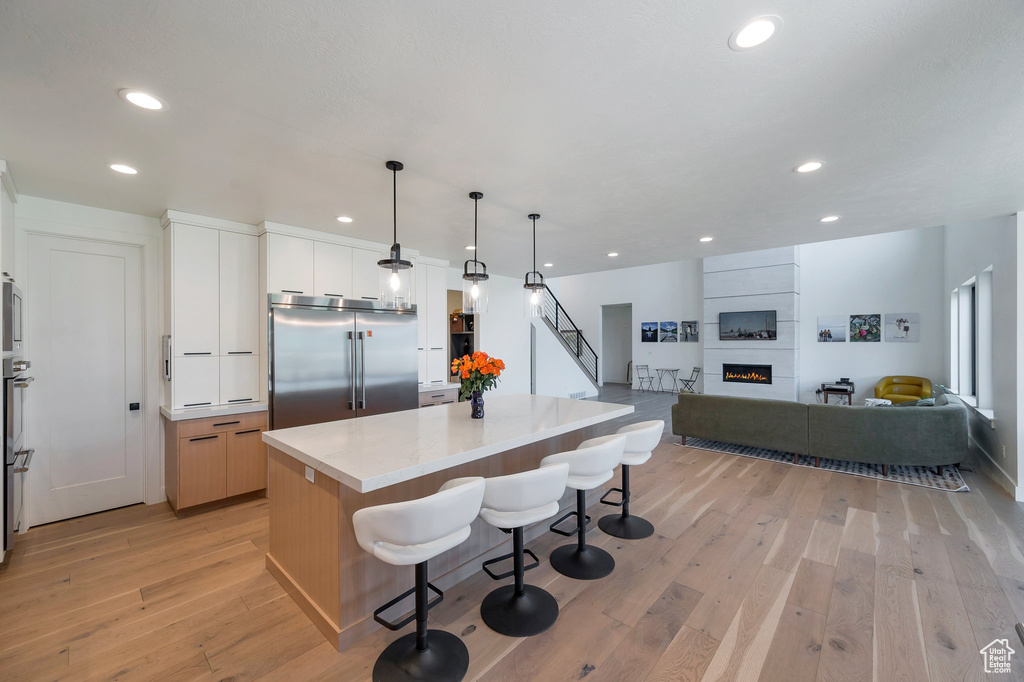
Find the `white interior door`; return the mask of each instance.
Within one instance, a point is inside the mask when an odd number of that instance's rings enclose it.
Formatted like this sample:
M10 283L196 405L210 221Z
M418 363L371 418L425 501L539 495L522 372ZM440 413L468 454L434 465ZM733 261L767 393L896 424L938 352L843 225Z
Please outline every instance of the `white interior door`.
M36 379L27 392L25 446L36 450L26 482L28 521L36 525L144 501L145 450L143 410L130 410L130 404L143 401L143 281L141 248L55 236L28 234L28 282L25 307L27 318L26 358L32 361L31 375Z

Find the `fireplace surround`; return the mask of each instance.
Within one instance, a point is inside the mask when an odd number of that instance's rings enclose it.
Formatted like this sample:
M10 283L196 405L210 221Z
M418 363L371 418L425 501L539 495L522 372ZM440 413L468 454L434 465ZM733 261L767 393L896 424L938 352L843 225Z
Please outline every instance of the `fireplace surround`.
M723 366L722 378L724 382L760 384L772 384L772 366L759 364L736 364L724 363Z

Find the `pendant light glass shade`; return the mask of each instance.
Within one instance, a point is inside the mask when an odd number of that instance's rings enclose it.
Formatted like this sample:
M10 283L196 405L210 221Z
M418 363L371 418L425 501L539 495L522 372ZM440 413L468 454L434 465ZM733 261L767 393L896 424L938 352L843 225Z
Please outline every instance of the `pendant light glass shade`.
M401 256L401 247L397 239L397 172L403 169L404 165L397 161L387 161L386 166L393 174L393 244L390 250L389 257L378 261L380 277L379 299L382 306L391 309L407 309L413 306L412 287L412 263L407 260L403 260Z
M533 270L526 273L524 282L525 300L525 312L530 317L539 317L544 314L545 298L547 289L545 284L543 275L536 269L536 220L541 216L535 213L528 216L533 222Z
M477 243L477 203L484 195L479 192L470 192L469 197L474 200L474 259L465 260L463 278L463 314L478 314L487 312L488 304L488 290L487 283L488 277L486 264L478 260L479 251Z

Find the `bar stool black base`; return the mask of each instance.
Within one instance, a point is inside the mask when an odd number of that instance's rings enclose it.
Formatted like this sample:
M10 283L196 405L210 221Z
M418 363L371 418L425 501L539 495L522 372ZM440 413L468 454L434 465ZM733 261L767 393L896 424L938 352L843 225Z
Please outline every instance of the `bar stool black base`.
M652 524L643 518L635 516L624 516L620 514L611 514L600 518L598 522L599 528L608 535L624 539L641 539L649 537L655 532Z
M458 682L464 679L469 667L469 653L467 647L459 637L446 631L432 629L427 631L427 649L421 652L416 649L417 634L413 633L404 636L391 643L379 656L374 666L372 677L373 682Z
M567 545L558 548L551 553L550 560L551 566L559 573L575 579L586 580L593 580L605 577L613 572L615 564L614 559L609 553L600 548L590 546L580 547L576 545Z
M544 632L556 622L559 611L557 602L553 596L543 589L532 585L524 585L524 595L515 597L515 585L509 585L494 590L486 596L482 603L480 611L483 620L489 628L501 634L514 637L524 637L531 636Z

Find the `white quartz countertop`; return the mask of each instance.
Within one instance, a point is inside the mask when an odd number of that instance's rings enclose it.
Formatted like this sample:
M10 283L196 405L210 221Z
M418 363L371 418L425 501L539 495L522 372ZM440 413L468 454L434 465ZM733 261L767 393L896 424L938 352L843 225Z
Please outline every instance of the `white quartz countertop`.
M458 390L461 384L448 382L442 382L440 383L430 383L418 385L418 392L422 393L453 390Z
M469 403L455 403L372 416L265 432L262 437L266 443L357 491L365 493L463 464L632 413L634 406L533 395L509 395L486 398L484 419L471 420Z
M263 411L268 409L267 403L260 403L245 403L233 405L225 405L206 407L182 409L172 409L165 406L160 407L161 414L170 421L177 421L219 416L223 416Z

